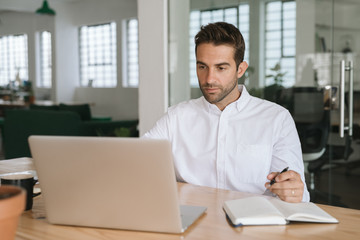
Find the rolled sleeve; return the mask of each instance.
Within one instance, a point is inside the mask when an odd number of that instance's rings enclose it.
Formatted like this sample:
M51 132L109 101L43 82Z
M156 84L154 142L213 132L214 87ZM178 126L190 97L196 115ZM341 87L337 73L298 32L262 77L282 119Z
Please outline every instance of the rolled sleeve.
M284 118L281 125L279 126L280 128L279 134L274 144L271 168L271 172L276 172L281 171L284 167L288 166L290 170L292 170L300 174L302 180L304 184L303 202L307 202L310 201L309 193L306 185L304 173L304 165L302 155L301 146L298 134L295 125L294 121L288 111L285 111Z

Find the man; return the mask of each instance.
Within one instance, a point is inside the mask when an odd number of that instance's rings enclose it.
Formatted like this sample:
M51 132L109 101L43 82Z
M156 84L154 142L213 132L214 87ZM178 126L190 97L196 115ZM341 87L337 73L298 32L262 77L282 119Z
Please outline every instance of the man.
M243 60L245 47L243 38L239 30L231 24L220 22L203 26L195 38L198 81L203 94L201 98L184 102L172 107L168 111L144 137L170 140L174 157L174 163L177 180L199 185L261 194L268 190L277 195L283 200L289 202L309 201L309 195L305 183L300 143L293 119L287 110L280 106L270 102L250 96L245 87L238 84L238 80L245 72L248 66ZM289 171L279 174L285 167L289 167ZM270 186L272 178L276 182Z

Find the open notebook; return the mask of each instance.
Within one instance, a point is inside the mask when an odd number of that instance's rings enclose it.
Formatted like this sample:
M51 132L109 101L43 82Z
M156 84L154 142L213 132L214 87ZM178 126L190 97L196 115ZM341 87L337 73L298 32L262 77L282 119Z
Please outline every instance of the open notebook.
M297 203L291 203L285 202L277 198L266 198L262 196L258 197L252 197L227 201L225 202L223 207L228 217L234 226L251 225L285 225L292 221L294 221L324 223L337 223L339 221L311 202Z
M181 233L191 224L205 212L206 208L198 206L179 206L176 180L174 170L170 142L163 140L156 140L132 138L86 137L34 136L30 136L29 141L31 150L43 195L47 218L50 223L59 224L95 227L162 232Z

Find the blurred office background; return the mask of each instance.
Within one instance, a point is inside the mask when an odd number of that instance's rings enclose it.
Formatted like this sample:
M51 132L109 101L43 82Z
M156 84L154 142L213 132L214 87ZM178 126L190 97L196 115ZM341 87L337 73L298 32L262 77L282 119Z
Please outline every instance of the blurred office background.
M140 119L140 134L148 130L168 107L181 101L201 96L196 77L193 38L201 25L217 21L225 21L236 25L244 35L246 46L245 60L250 64L246 75L240 80L253 95L284 105L292 114L297 126L302 144L308 186L311 190L312 201L360 209L360 191L358 187L360 180L360 132L359 128L360 122L360 35L359 18L360 4L358 0L212 0L101 0L48 0L48 5L56 15L35 13L43 4L44 0L0 0L0 91L3 101L22 100L27 93L23 87L30 82L35 99L56 102L90 102L92 114L109 116L117 120Z

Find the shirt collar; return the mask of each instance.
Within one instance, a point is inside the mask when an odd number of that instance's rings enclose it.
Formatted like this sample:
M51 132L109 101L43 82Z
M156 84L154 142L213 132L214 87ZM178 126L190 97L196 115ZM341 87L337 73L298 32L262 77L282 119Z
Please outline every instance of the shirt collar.
M247 105L250 100L251 95L248 92L245 86L246 85L239 85L238 87L241 94L240 98L234 102L236 105L236 107L239 112Z

